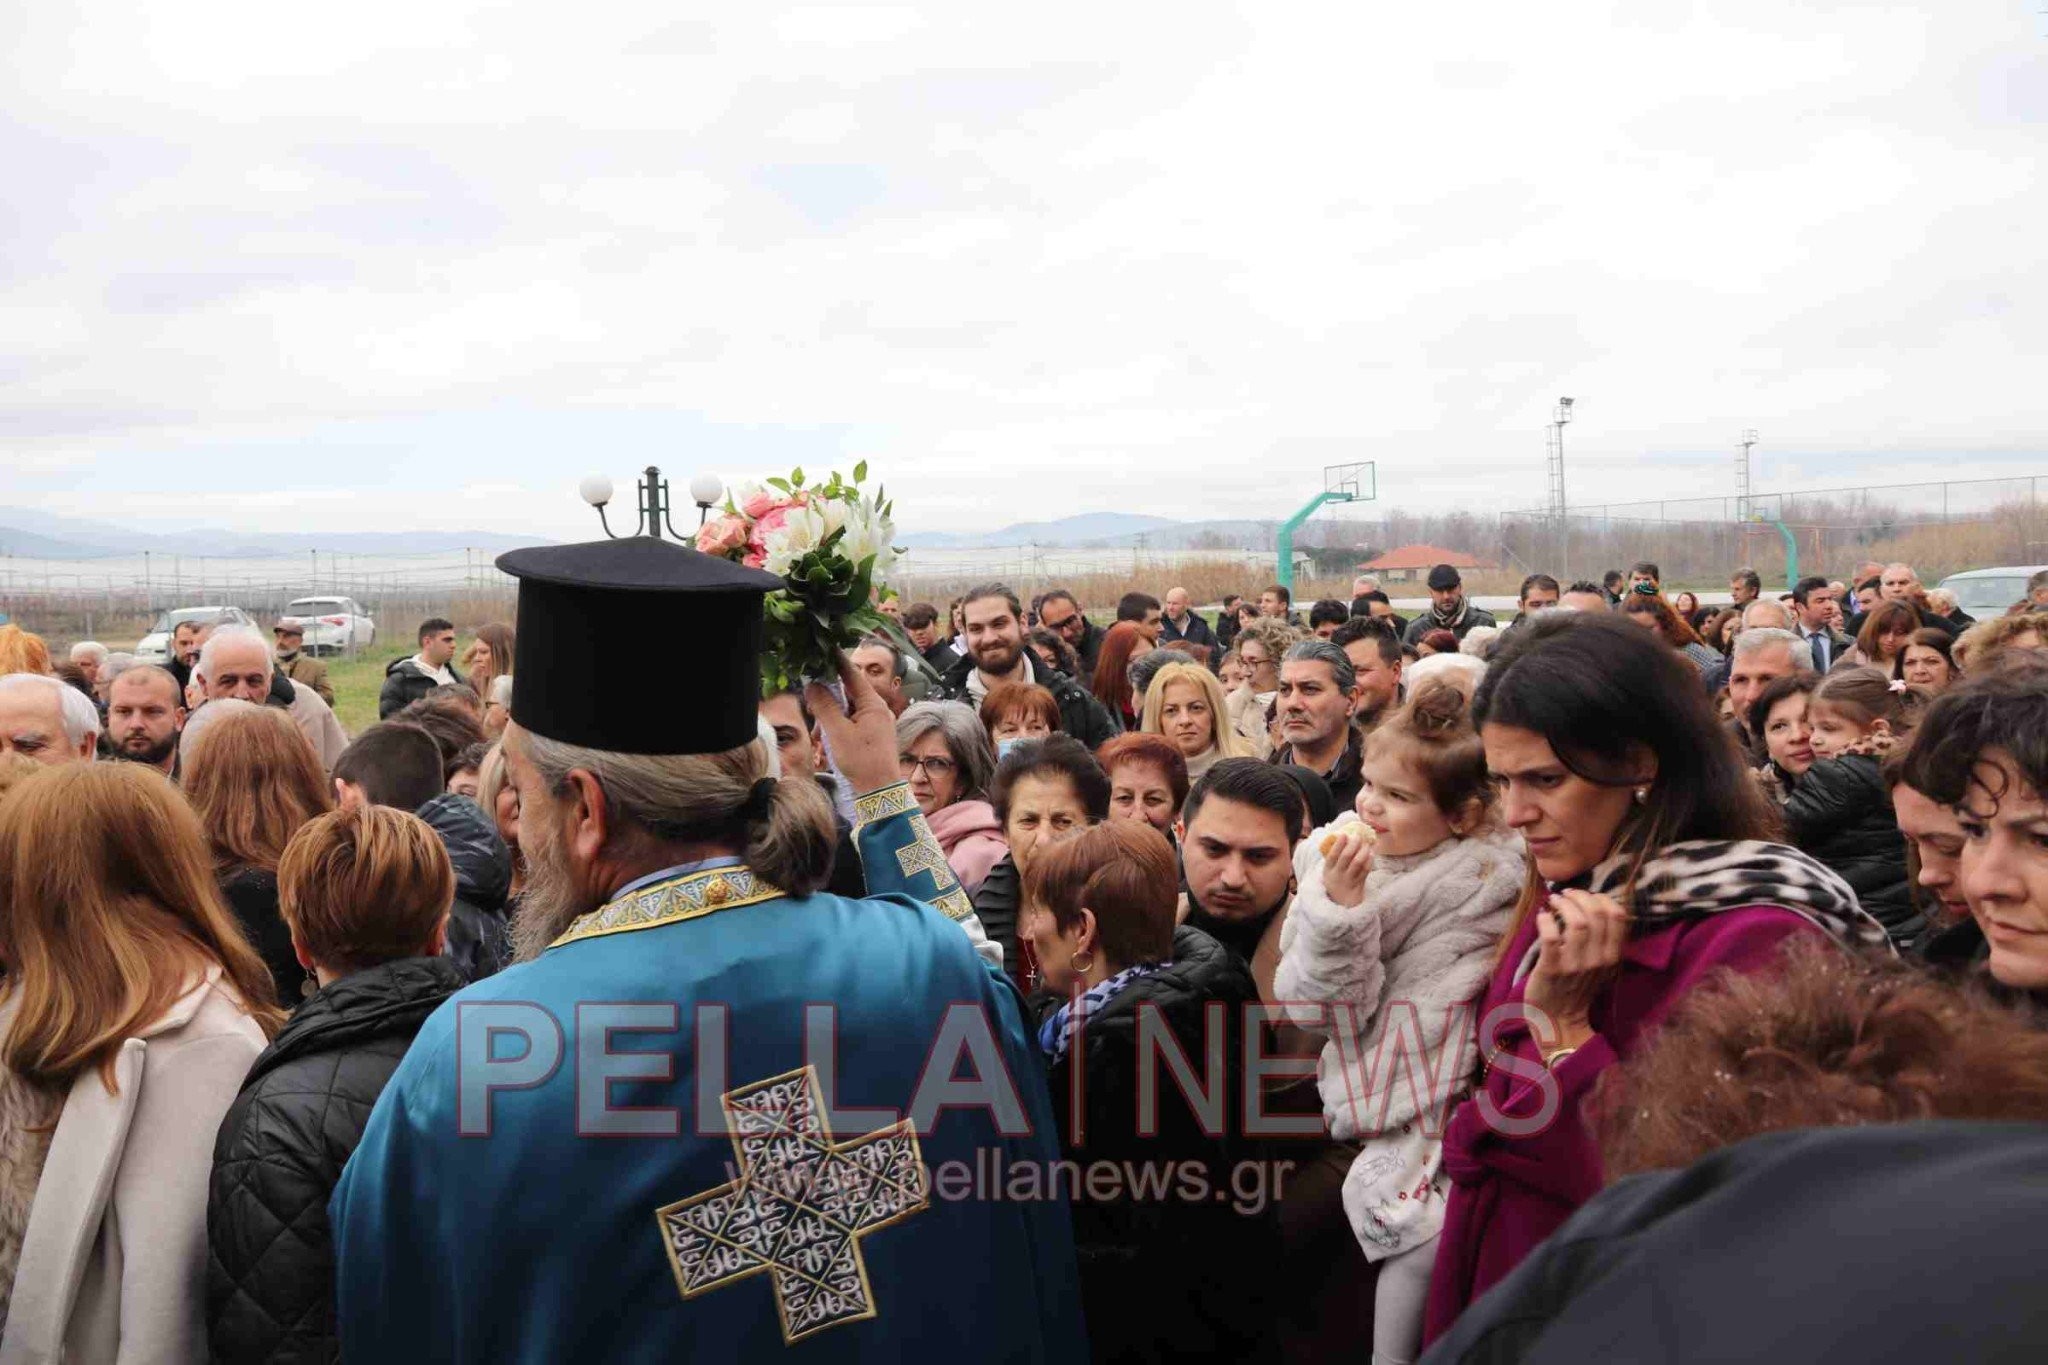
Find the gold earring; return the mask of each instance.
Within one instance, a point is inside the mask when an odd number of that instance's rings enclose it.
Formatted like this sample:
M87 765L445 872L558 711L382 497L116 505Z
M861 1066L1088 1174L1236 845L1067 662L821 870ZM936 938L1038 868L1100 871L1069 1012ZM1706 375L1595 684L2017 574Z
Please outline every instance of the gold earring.
M1073 955L1069 963L1077 973L1085 974L1092 969L1093 963L1092 954L1084 950Z

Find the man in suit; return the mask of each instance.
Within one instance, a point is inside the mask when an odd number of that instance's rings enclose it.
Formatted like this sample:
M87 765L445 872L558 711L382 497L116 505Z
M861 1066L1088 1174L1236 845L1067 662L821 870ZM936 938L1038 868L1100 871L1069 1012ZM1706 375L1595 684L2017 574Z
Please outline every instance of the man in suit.
M1826 579L1814 575L1798 580L1792 592L1796 633L1808 642L1812 650L1814 670L1825 674L1851 647L1853 643L1833 629L1831 605L1834 600L1834 590Z

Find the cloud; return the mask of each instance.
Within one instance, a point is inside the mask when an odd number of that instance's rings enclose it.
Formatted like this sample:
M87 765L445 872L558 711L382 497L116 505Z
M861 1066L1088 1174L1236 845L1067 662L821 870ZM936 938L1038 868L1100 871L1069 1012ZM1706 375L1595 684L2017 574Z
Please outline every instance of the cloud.
M1543 425L1557 394L1579 398L1567 459L1574 501L1726 493L1737 433L1761 429L1760 467L1847 482L2000 473L2048 453L2048 251L2040 147L2048 112L2048 46L2038 16L1994 7L1923 13L1741 1L1705 10L1224 6L762 5L678 20L672 6L622 4L561 16L509 6L369 3L331 14L236 3L175 12L58 4L25 7L0 60L0 154L17 173L19 214L0 231L0 380L9 503L145 511L227 491L276 494L356 483L319 514L377 527L586 530L573 485L587 470L748 473L869 458L912 529L970 529L1110 507L1175 516L1284 515L1320 485L1323 463L1374 458L1388 505L1506 508L1543 500ZM213 498L222 521L253 530L271 504Z

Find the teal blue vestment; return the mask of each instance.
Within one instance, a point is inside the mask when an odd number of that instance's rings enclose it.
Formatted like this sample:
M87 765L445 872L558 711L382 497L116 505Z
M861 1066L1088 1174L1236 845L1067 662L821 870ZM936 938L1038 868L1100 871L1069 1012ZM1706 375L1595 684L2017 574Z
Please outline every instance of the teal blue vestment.
M330 1204L338 1271L338 1314L345 1359L364 1362L951 1361L1085 1362L1068 1207L1054 1199L1012 1197L1017 1169L1059 1159L1044 1075L1015 991L954 922L967 904L903 785L861 798L858 842L873 898L789 897L773 887L773 869L702 865L638 885L574 924L544 955L466 988L429 1019L378 1103Z

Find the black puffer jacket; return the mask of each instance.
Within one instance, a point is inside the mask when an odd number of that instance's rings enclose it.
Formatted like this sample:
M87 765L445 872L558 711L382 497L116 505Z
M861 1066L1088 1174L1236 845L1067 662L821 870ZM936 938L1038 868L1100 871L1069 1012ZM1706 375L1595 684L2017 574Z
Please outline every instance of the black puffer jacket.
M1123 732L1121 722L1093 695L1066 673L1044 667L1033 658L1031 662L1035 682L1052 694L1061 718L1061 731L1082 742L1091 752ZM943 678L947 699L973 703L968 688L968 680L976 665L971 656L960 660Z
M307 975L297 958L290 934L279 909L279 886L276 871L245 867L222 876L219 885L243 931L271 972L280 1004L289 1012L302 998L302 987Z
M332 983L307 1000L253 1065L217 1136L208 1202L207 1320L211 1357L215 1362L337 1361L331 1230L325 1209L342 1169L357 1147L374 1104L424 1020L466 982L458 969L444 958L408 958L373 967Z
M424 672L412 655L395 660L387 666L384 683L380 691L378 709L379 720L386 720L409 703L427 695L443 685L434 677Z
M456 895L448 921L446 953L471 982L493 974L508 964L510 954L505 906L512 880L512 857L492 821L471 798L446 792L421 805L414 814L436 831L448 853L456 874Z
M1255 984L1242 962L1208 935L1184 925L1175 930L1171 965L1128 985L1088 1018L1078 1045L1085 1070L1085 1123L1077 1143L1072 1111L1074 1050L1048 1066L1048 1079L1064 1158L1077 1164L1084 1175L1073 1205L1076 1246L1094 1362L1241 1361L1267 1359L1274 1311L1269 1273L1279 1250L1269 1199L1256 1209L1232 1184L1233 1172L1255 1155L1241 1133L1240 1067L1243 1008L1258 999ZM1141 1135L1138 1028L1141 1008L1164 1023L1202 1083L1222 1086L1223 1132L1210 1132L1155 1054L1157 1105L1155 1136ZM1205 1006L1220 1001L1224 1048L1220 1079L1209 1074ZM1093 1163L1112 1163L1123 1186L1115 1198L1094 1199L1084 1177ZM1064 1000L1040 1001L1041 1024ZM1148 1171L1156 1183L1148 1194L1133 1189Z
M1904 840L1897 827L1892 802L1875 756L1854 753L1816 761L1798 781L1783 807L1789 841L1842 876L1856 893L1863 908L1885 925L1894 945L1909 945L1926 928L1924 917L1913 901L1908 883Z
M1021 897L1021 875L1010 855L1006 855L991 868L973 899L975 912L989 940L1002 947L1005 969L1021 990L1029 991L1030 986L1017 936L1017 930Z

